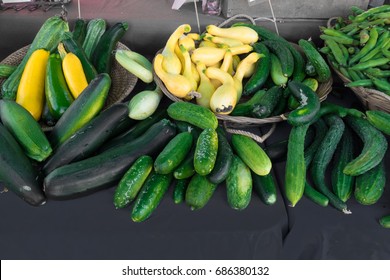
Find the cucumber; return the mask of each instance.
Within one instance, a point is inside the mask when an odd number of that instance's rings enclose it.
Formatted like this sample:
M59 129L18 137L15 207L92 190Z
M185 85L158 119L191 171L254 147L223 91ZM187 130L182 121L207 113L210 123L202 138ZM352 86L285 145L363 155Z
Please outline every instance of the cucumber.
M298 42L299 46L301 47L307 58L311 63L314 67L317 73L316 79L320 82L325 82L329 80L331 76L331 72L329 67L325 60L324 59L314 46L308 41L301 38Z
M179 204L185 201L185 196L189 180L187 179L178 179L180 180L176 180L176 183L174 187L173 194L173 200L175 204Z
M16 141L6 128L0 123L0 150L1 148L0 157L0 183L5 187L29 204L34 206L38 206L45 203L46 199L41 187L41 179L37 171L32 164Z
M256 64L255 69L253 74L245 84L242 94L243 96L250 95L255 93L261 89L268 78L270 71L271 62L270 53L267 47L263 43L257 42L252 45L254 51L260 54L264 55Z
M110 137L115 129L121 122L124 118L128 118L128 107L122 103L118 103L103 111L90 121L87 123L68 139L60 145L57 148L51 156L45 163L43 167L44 174L48 174L58 167L77 161L84 159L90 156L99 149L102 144Z
M375 167L364 173L356 177L354 196L357 202L363 205L370 205L374 204L379 200L382 195L384 191L386 181L384 160Z
M194 161L194 154L195 148L191 149L187 156L174 171L173 174L176 180L177 179L184 179L189 178L195 174Z
M252 111L252 116L258 118L266 118L270 116L282 97L283 93L283 92L282 88L278 86L274 86L267 91L258 103L254 107Z
M40 162L45 160L52 152L51 146L46 136L42 130L39 124L27 110L14 101L8 100L0 100L0 117L3 124L12 134L21 146L28 157Z
M311 62L312 61L308 60L305 65L305 72L308 76L313 77L317 76L317 74L316 70L314 66Z
M49 135L51 145L54 149L64 142L99 113L103 107L111 85L111 77L107 74L104 73L99 75L89 83L87 87L77 99L71 104L58 121Z
M216 160L218 149L218 137L217 132L213 129L208 128L203 130L199 137L197 141L195 150L194 155L194 168L197 173L203 176L210 174L214 167Z
M202 129L211 128L216 129L218 125L218 121L214 113L210 110L204 107L194 104L187 102L177 102L170 104L167 110L169 117L175 120L184 121L189 123Z
M384 216L380 218L379 222L382 227L386 228L390 228L390 215L386 215L388 216Z
M371 124L372 125L384 133L388 135L390 135L390 114L386 112L377 110L368 110L370 111L366 111L367 119Z
M2 98L15 100L16 95L20 80L26 64L30 57L32 53L39 49L45 49L51 52L55 50L62 39L65 32L69 31L69 27L67 22L59 16L52 16L45 21L35 36L33 41L30 46L27 52L20 63L16 69L7 79L2 85L1 92Z
M315 189L309 184L307 180L306 180L305 184L304 195L309 199L315 203L323 207L324 207L328 206L329 202L329 199L324 195Z
M47 175L44 180L44 187L46 195L51 198L61 200L84 196L114 185L120 180L136 159L143 155L155 156L176 134L176 128L168 119L164 119L149 128L144 134L133 141L128 143L111 149L89 158L60 167L56 169Z
M268 173L270 174L264 176L260 176L252 172L252 175L253 187L257 194L261 200L261 201L267 205L272 205L276 203L277 199L277 188L276 181L272 173Z
M271 59L271 66L270 75L272 80L275 85L285 87L288 81L288 77L284 75L281 62L277 56L271 53L270 55Z
M135 199L137 195L153 168L153 160L150 156L146 155L142 155L137 159L123 176L115 190L114 197L113 201L116 208L123 208L127 206Z
M191 179L188 185L185 196L185 200L186 204L190 206L192 210L198 210L204 207L208 203L215 191L217 184L214 184L209 181L206 176L202 176L196 173Z
M89 21L87 25L85 38L83 42L82 47L84 50L89 60L92 58L92 55L101 37L104 33L106 30L106 22L104 19L98 18L94 18Z
M237 155L233 155L232 163L226 182L227 200L230 207L236 210L242 210L246 208L249 204L251 199L252 189L252 179L251 172L249 168Z
M386 139L384 135L366 120L361 118L357 118L352 116L347 116L345 119L347 123L361 139L363 142L363 148L358 156L348 163L345 167L343 171L346 174L352 176L357 176L362 174L373 168L379 164L383 159L387 149L388 144Z
M294 59L288 47L283 43L279 40L265 40L263 43L271 52L277 56L280 62L281 62L282 72L285 77L289 77L293 74L294 68Z
M232 162L233 156L233 152L231 147L228 141L224 135L222 129L217 129L218 141L218 150L215 164L213 169L210 174L207 175L208 180L212 183L217 184L221 183L227 178Z
M235 116L250 116L252 112L255 105L260 102L260 101L266 92L266 90L262 90L262 89L253 94L251 98L248 101L237 104L236 106L230 115Z
M302 197L304 192L305 187L306 173L306 169L304 151L304 146L305 136L308 129L309 125L303 125L301 126L292 127L289 137L288 144L287 157L285 171L285 194L287 199L290 203L290 207L294 207Z
M140 222L144 221L149 218L161 202L169 187L172 179L172 174L160 174L153 172L147 179L142 188L140 193L135 202L131 215L131 219L135 222Z
M352 134L347 126L335 153L334 166L333 164L331 180L332 178L332 188L335 195L345 202L350 198L353 189L355 178L343 173L344 166L353 159L353 151L354 151Z
M231 138L233 148L236 153L247 166L255 173L261 176L268 175L272 167L272 163L268 156L260 146L251 138L243 135L233 134Z
M190 132L181 132L174 137L159 154L155 160L154 165L154 169L156 173L163 174L167 174L173 172L180 164L184 160L191 148L192 144L193 138Z
M287 120L291 125L296 126L307 124L315 121L319 116L320 105L320 101L316 93L308 86L300 82L291 81L287 84L293 96L299 101L301 105L289 114Z
M329 128L326 134L318 148L314 156L313 160L311 164L311 173L315 187L323 194L329 199L329 203L337 209L341 211L345 214L350 214L351 212L347 209L347 205L342 201L334 194L330 190L326 184L325 176L325 172L334 154L338 144L340 141L344 131L345 126L343 120L339 117L335 115L328 115L324 117L327 124Z

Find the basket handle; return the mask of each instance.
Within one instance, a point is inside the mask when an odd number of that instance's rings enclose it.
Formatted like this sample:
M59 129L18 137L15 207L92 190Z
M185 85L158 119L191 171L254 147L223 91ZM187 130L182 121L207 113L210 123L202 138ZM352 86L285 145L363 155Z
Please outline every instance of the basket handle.
M223 122L224 127L227 132L233 134L237 134L247 136L259 143L262 143L268 139L272 134L275 130L276 126L276 123L273 123L271 127L268 132L263 135L264 136L259 136L255 134L244 130L240 130L227 127L227 126L226 122Z
M327 22L327 26L328 28L332 28L333 26L332 22L335 20L337 20L337 17L332 17L330 18L329 18Z

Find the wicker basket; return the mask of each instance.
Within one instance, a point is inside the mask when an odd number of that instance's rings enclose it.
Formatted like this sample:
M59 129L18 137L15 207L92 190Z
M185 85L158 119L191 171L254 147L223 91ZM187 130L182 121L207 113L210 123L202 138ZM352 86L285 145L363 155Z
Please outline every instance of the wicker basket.
M390 96L381 91L370 88L360 87L349 87L354 92L356 96L366 109L373 110L381 110L390 113ZM342 81L346 84L352 81L342 74L339 70L334 67L332 63L328 59L328 63L331 67L334 72L339 76ZM328 21L327 26L331 28L332 26L332 22L337 18L330 18Z
M116 103L123 101L131 92L135 86L137 82L137 77L129 72L125 69L114 59L110 74L112 81L110 90L103 109L105 109L111 106ZM22 48L11 54L2 61L0 63L4 64L17 66L21 62L25 55L29 47L30 46L26 46ZM122 43L118 42L116 48L123 50L129 50L127 46ZM41 126L44 131L49 131L53 128L41 122ZM0 87L5 80L6 79L0 79Z

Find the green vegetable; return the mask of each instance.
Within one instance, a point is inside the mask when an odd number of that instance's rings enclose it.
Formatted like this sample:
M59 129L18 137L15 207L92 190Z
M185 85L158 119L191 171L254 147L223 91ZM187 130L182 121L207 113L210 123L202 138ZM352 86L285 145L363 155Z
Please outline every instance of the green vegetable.
M83 43L82 46L89 60L90 59L91 59L94 51L99 41L106 30L106 22L104 19L98 18L93 18L88 22L86 32L85 38Z
M290 51L286 45L282 42L279 40L265 40L263 43L271 52L277 56L281 64L282 72L285 77L289 77L293 74L294 68L294 59Z
M199 137L197 141L195 150L194 155L194 165L195 171L199 174L203 176L210 174L214 167L216 161L218 149L218 137L217 133L214 129L208 128L203 130Z
M2 64L0 64L0 78L7 78L16 70L17 66Z
M155 90L145 90L138 93L133 96L130 101L128 106L129 108L129 117L136 120L143 120L152 115L157 109L160 103L163 94L160 88L157 86Z
M195 174L191 179L188 186L186 191L185 200L186 204L190 206L192 210L198 210L204 207L209 201L214 193L215 189L216 189L217 185L212 183L204 176L198 175L200 174Z
M267 205L272 205L276 203L277 199L277 188L276 181L272 173L268 173L270 174L264 176L260 176L254 173L252 173L252 175L253 187L263 203Z
M288 80L288 76L285 76L284 72L283 74L282 64L278 57L272 53L270 54L271 60L271 70L270 75L275 85L280 86L285 86Z
M372 125L384 133L388 135L390 135L390 114L386 112L377 110L368 110L370 111L366 111L367 119L371 124Z
M185 201L185 196L188 184L188 180L186 179L179 179L181 180L176 180L176 183L174 187L173 195L173 199L175 204L179 204Z

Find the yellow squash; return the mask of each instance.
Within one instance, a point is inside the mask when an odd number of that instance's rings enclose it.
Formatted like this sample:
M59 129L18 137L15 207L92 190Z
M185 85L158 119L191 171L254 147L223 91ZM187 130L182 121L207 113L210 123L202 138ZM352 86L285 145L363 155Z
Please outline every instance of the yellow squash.
M28 60L24 69L18 88L16 98L16 102L29 111L35 120L39 120L42 114L44 103L45 97L44 88L46 71L46 67L50 52L43 49L39 49L34 51Z
M225 45L229 47L234 47L243 45L243 43L239 40L232 38L228 38L216 36L206 33L204 39L204 40L212 42L216 44L220 44Z
M248 27L242 26L231 27L225 28L218 27L214 25L208 25L206 28L207 32L215 36L219 36L222 37L235 39L240 41L244 44L249 44L254 43L258 41L259 37L256 31Z
M223 59L226 52L226 49L217 48L213 47L200 47L194 50L193 51L191 57L192 61L196 64L200 63L204 63L206 66L210 66L214 65L219 62Z
M188 80L191 84L191 88L194 92L197 89L198 85L197 81L196 80L193 75L192 70L192 63L189 52L188 51L183 45L180 45L180 49L182 53L184 60L184 62L182 74L184 77L188 79Z
M200 63L196 65L196 68L199 74L200 78L200 83L198 87L197 92L201 94L201 96L196 98L196 101L198 105L208 108L210 108L210 100L215 90L215 88L213 84L207 76L205 75L206 67L204 63Z
M238 101L241 97L242 92L243 88L242 82L244 77L247 72L249 72L252 67L260 58L264 56L263 54L259 54L259 53L255 52L251 53L242 60L237 67L236 73L233 77L234 82L236 90L237 90L237 99Z

